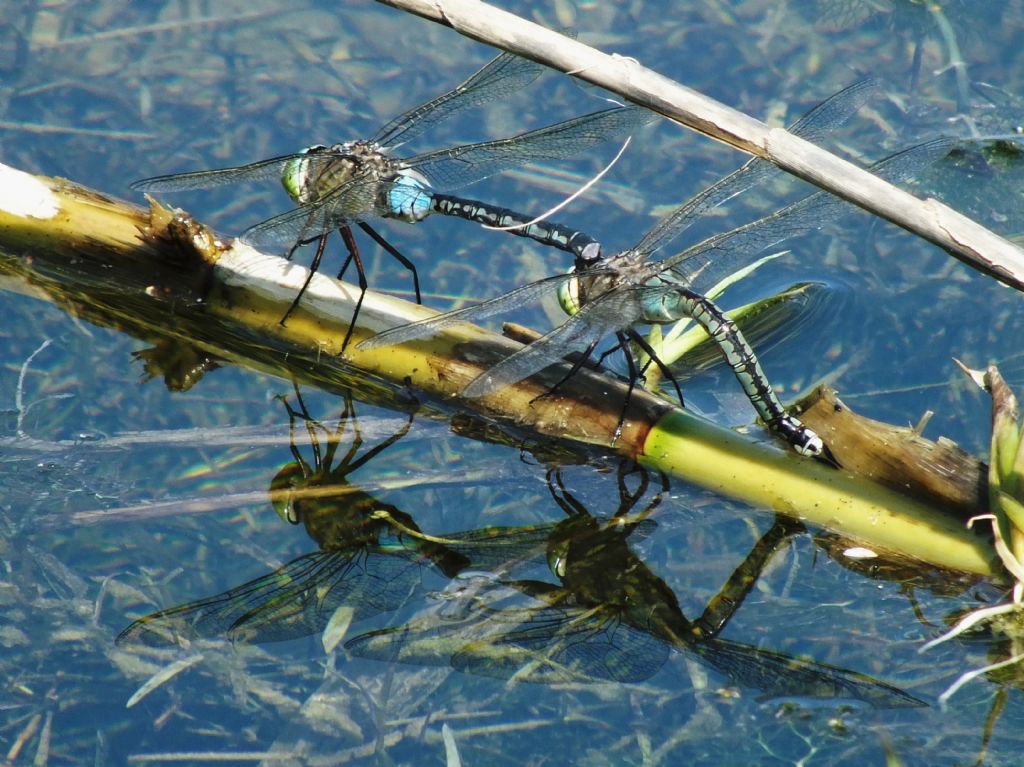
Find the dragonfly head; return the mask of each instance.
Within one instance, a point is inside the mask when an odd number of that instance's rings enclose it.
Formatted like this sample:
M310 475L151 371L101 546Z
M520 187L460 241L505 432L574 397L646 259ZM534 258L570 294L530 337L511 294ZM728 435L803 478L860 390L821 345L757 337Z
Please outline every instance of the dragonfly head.
M310 175L310 163L308 156L330 151L332 149L324 145L313 145L304 150L297 156L287 162L282 171L281 183L288 194L295 202L302 204L310 201L315 191L312 187Z
M270 486L273 508L281 519L295 525L299 524L301 520L299 513L294 504L295 503L291 493L307 481L306 471L301 463L294 461L288 463L275 475Z

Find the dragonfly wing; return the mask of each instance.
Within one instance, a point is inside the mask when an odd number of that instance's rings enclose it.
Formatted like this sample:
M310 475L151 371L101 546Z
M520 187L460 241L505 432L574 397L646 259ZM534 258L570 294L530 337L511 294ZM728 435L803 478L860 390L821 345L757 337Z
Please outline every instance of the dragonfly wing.
M420 584L420 566L414 552L383 550L371 547L365 550L352 550L324 553L326 564L316 578L290 588L286 587L279 593L240 617L229 629L228 637L234 641L257 643L289 640L323 631L337 609L341 607L352 608L352 621L362 620L383 612L401 608Z
M541 562L546 562L548 542L552 532L557 526L557 522L518 527L489 527L447 535L448 542L446 547L464 556L471 564L471 569L506 573L518 568L526 568Z
M471 398L484 396L516 383L563 359L567 354L584 351L605 336L631 325L639 319L635 306L630 300L633 290L625 289L607 293L585 304L578 313L571 317L562 325L527 345L495 365L472 381L463 392L463 396Z
M275 251L289 250L297 243L304 243L340 227L355 224L377 214L376 205L378 182L361 177L341 185L314 202L280 214L248 228L242 235L242 240L255 247Z
M277 599L288 599L295 590L318 579L330 564L324 552L315 552L294 560L278 570L217 595L151 614L135 621L118 636L117 642L156 644L172 643L178 638L214 637L222 635L246 615Z
M615 137L625 135L658 118L656 114L639 107L629 106L610 108L508 138L446 149L419 156L410 160L409 165L428 179L438 190L449 191L526 163L567 158Z
M881 80L874 78L864 78L839 91L807 112L786 130L791 133L813 143L819 143L832 131L843 124L880 91L883 84Z
M645 254L653 253L678 236L700 217L713 209L781 172L772 162L759 158L753 158L735 171L693 197L658 223L634 248ZM882 83L874 79L863 79L837 93L808 112L788 129L791 133L814 143L819 143L833 130L849 120L877 91Z
M425 130L467 108L480 105L516 93L537 79L544 70L542 65L509 53L503 53L492 60L456 88L399 116L383 127L373 139L379 145L392 148L409 141L422 134Z
M805 660L788 655L724 640L712 639L691 644L689 648L703 660L736 684L761 690L768 696L798 696L857 699L879 708L898 708L919 707L927 704L902 690L880 682L868 676L837 667Z
M710 285L736 269L739 264L751 260L760 252L787 239L816 230L850 210L851 204L827 192L817 192L765 217L733 230L708 239L694 247L653 265L655 269L662 271L670 269L687 285ZM871 165L868 170L886 181L893 182L903 181L925 170L947 154L961 139L944 137L911 147Z
M431 665L449 665L453 656L467 644L491 636L498 635L526 619L529 609L520 607L497 609L491 606L493 590L500 601L508 601L510 591L515 594L512 598L521 603L523 595L485 577L480 588L470 588L465 596L456 596L450 601L444 599L420 615L399 626L366 632L346 641L346 649L356 656L384 661ZM451 585L461 588L455 579Z
M526 619L513 629L466 644L452 656L452 666L458 670L485 676L542 683L615 681L622 682L638 682L649 678L664 665L670 650L665 643L647 632L621 621L606 608L595 611L582 608L550 607L521 611Z
M320 596L341 591L348 578L358 574L357 556L340 552L316 552L306 556L317 562L317 566L304 571L295 570L292 562L275 572L265 588L251 594L237 606L245 608L227 628L227 636L233 641L256 643L288 640L312 634L324 629L333 611L325 612L319 608L323 601Z
M307 206L294 209L266 220L250 227L243 232L240 239L246 243L260 249L278 253L289 250L298 243L304 243L320 235L330 232L333 227L327 225L322 206Z
M345 645L346 651L358 657L387 662L398 662L432 666L447 666L451 655L463 641L455 630L460 624L450 627L437 622L427 624L414 620L402 625L362 633L346 641Z
M419 566L412 555L355 551L317 552L303 556L266 575L217 595L149 615L134 622L118 638L118 642L139 642L149 644L171 643L182 637L190 639L226 636L233 640L252 642L285 641L322 631L339 605L353 606L355 621L401 606L419 583Z
M231 184L251 182L274 178L280 180L284 167L290 162L305 156L300 153L265 160L242 166L159 176L136 181L131 184L132 189L157 192L175 192L188 190L214 188Z
M437 334L450 327L461 322L479 321L511 310L516 307L533 302L554 291L572 276L569 275L560 275L540 280L479 304L452 311L424 320L399 326L382 332L360 343L357 348L364 349L373 349L406 342Z

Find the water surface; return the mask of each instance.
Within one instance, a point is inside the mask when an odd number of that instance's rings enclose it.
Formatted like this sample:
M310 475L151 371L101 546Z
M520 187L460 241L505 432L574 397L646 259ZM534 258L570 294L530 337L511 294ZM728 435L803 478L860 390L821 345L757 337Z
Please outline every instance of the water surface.
M444 763L441 725L452 727L464 764L875 764L890 750L907 764L972 764L982 751L986 719L1005 690L1008 699L988 741L984 764L1014 763L1023 713L1015 679L978 679L940 709L935 699L960 673L1005 655L1007 648L979 639L916 654L953 614L993 594L921 572L893 580L865 578L824 555L815 531L793 532L721 635L729 640L872 675L932 705L880 711L856 702L767 697L676 651L644 681L538 684L325 651L318 635L265 646L206 639L184 649L117 646L114 638L139 615L224 592L317 549L303 527L282 522L266 496L273 477L290 461L286 381L243 369L220 367L187 392L169 392L159 379L140 382L142 342L84 322L31 298L5 292L0 433L0 573L0 743L13 764L203 762L215 754L247 755L256 764L271 750L312 763ZM181 4L105 3L14 11L0 50L0 160L32 172L68 177L109 194L136 199L129 181L157 174L238 164L371 133L387 120L461 81L494 54L449 30L371 3L216 4L213 18L188 15ZM508 7L553 27L573 25L587 43L628 56L744 111L782 124L864 74L885 78L889 92L839 133L833 145L868 160L934 133L1010 132L1022 119L1021 3L653 2L512 4ZM1020 296L972 272L933 247L858 212L823 234L803 239L729 299L738 303L808 280L827 286L821 314L764 344L762 361L773 382L788 396L832 373L844 399L866 415L900 424L935 410L926 436L947 436L981 456L988 447L988 402L961 378L950 358L976 366L998 359L1012 385L1022 384ZM405 436L345 479L436 537L493 526L549 526L567 517L549 486L543 461L518 449L460 436L445 424L417 417ZM630 548L675 595L682 613L695 620L772 522L771 515L675 482L652 513L656 528L630 538ZM743 161L736 151L662 124L639 137L601 185L562 216L616 248L631 245L664 212ZM421 225L381 224L381 231L418 262L427 304L490 296L568 265L564 257L462 222L430 220ZM551 72L528 91L430 131L414 151L516 133L601 107L594 94ZM937 171L927 189L1005 235L1019 234L1019 165L970 161ZM472 194L533 211L552 204L610 159L612 149L560 166L558 175L520 172L474 186ZM182 196L173 200L229 235L290 206L282 190L267 185ZM686 381L688 401L722 423L750 425L753 414L729 375L718 368ZM594 517L608 517L621 507L611 459L563 470L564 490ZM440 603L447 581L436 568L425 571L414 602L354 619L348 636L411 620ZM801 193L793 182L775 185L708 222L695 236L736 225ZM405 427L405 413L357 404L365 452ZM373 286L408 296L412 288L403 270L377 253L369 267ZM309 414L332 430L345 406L338 397L303 389ZM147 678L181 660L180 672L131 707L124 706ZM553 313L533 306L517 318L546 329ZM555 582L542 555L521 576ZM1002 89L997 105L977 91L977 81ZM311 462L308 435L299 428L295 444ZM637 510L658 493L655 480Z

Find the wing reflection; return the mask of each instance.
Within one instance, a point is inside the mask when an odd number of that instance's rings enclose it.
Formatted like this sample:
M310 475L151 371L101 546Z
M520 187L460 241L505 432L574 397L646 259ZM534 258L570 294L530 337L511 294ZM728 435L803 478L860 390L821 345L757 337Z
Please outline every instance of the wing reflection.
M811 696L856 699L881 707L917 706L922 702L900 690L854 672L719 638L768 562L799 526L781 520L765 533L697 620L687 620L672 589L645 564L632 546L657 530L651 516L669 489L667 479L623 462L617 468L617 506L611 517L594 516L567 488L559 469L547 472L549 495L563 514L561 521L522 527L491 527L439 536L424 534L409 514L366 493L350 477L406 435L413 417L397 431L367 450L350 400L333 431L312 419L299 397L297 410L286 402L291 421L291 459L271 482L274 507L283 520L303 527L320 548L268 574L217 595L151 614L132 623L117 640L123 642L162 643L225 635L235 641L266 642L287 640L322 632L339 609L348 611L352 622L428 603L429 607L401 625L359 634L344 645L354 655L386 661L450 666L477 675L542 683L640 682L660 671L673 649L689 653L721 673L732 684L761 690L769 696ZM296 428L301 423L307 431L312 458L307 460L296 445ZM423 580L428 572L448 585L429 594Z
M424 570L431 569L448 579L469 568L494 569L542 561L555 523L516 527L490 527L452 534L442 539L423 534L409 514L360 489L348 478L401 439L410 429L412 417L395 433L361 454L363 438L351 399L347 399L336 428L331 431L311 417L299 396L297 409L285 400L290 420L292 460L280 469L271 482L272 502L281 519L303 527L321 549L302 556L272 572L216 595L157 612L136 620L118 636L117 643L165 644L226 635L230 640L256 643L284 641L320 633L339 608L351 608L353 622L401 608L421 590ZM299 423L306 429L312 458L308 461L297 447L296 428Z
M739 605L760 571L788 535L783 522L774 526L737 571L716 603L732 607L726 616L706 614L694 624L686 619L672 590L643 563L629 546L630 535L652 522L645 518L659 502L666 484L634 519L628 516L647 489L646 473L637 492L631 493L625 486L626 472L620 471L620 507L608 521L594 517L565 489L557 470L548 476L553 499L569 517L553 529L548 547L549 566L559 583L514 580L491 574L456 578L432 611L401 626L365 633L346 642L346 648L355 655L381 660L426 664L450 664L456 669L486 676L535 682L643 681L661 669L672 648L692 653L737 685L760 689L770 696L807 696L857 699L879 707L904 707L924 705L917 698L862 674L714 637Z

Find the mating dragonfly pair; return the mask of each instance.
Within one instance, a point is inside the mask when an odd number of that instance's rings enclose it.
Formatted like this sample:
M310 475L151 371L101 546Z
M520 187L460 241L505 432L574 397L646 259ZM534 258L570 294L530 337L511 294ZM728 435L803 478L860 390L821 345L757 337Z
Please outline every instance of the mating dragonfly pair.
M417 222L433 214L455 216L498 228L574 254L575 271L535 282L478 305L387 331L359 344L364 349L413 340L439 331L456 322L483 319L557 291L572 317L563 325L515 353L470 383L463 395L477 398L522 380L574 352L581 352L563 381L577 371L605 336L613 335L627 358L631 390L653 362L674 385L682 404L682 395L671 371L633 326L640 324L663 324L690 317L709 332L765 425L803 455L821 455L823 440L784 409L742 333L701 289L777 242L815 229L844 212L845 203L825 193L816 193L767 217L709 239L672 257L653 261L652 256L710 210L766 180L776 171L772 164L756 157L664 218L632 248L606 257L594 237L572 228L532 218L506 208L448 194L453 190L524 163L565 158L654 121L654 114L633 106L617 106L508 138L399 158L393 152L432 126L466 108L501 98L525 87L541 74L540 65L503 53L451 91L392 120L371 139L324 146L239 167L162 176L134 183L135 189L170 192L279 177L297 208L251 227L241 237L253 245L286 250L289 260L300 245L317 242L310 273L281 322L296 308L322 258L329 233L337 228L349 250L338 278L354 260L361 290L342 349L348 345L368 283L351 227L356 224L412 273L418 303L421 294L415 266L367 223L371 217ZM878 87L867 79L841 91L805 115L789 130L806 140L819 141L854 114ZM953 139L939 139L904 151L872 166L872 171L891 181L903 179L925 168L952 148ZM649 361L640 367L634 359L630 341L645 352Z

